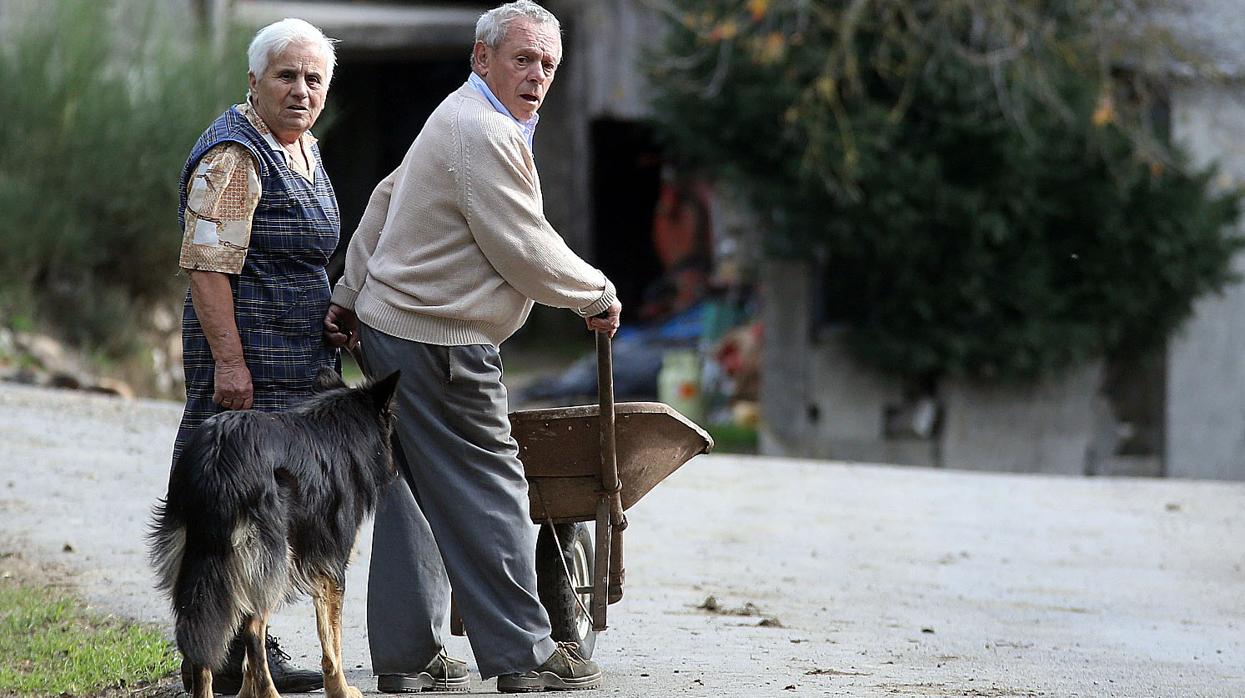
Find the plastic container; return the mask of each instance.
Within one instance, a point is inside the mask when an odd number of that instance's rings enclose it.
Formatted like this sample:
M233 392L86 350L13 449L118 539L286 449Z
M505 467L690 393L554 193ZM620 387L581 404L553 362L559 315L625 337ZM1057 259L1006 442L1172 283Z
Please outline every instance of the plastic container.
M701 374L699 358L695 350L669 350L663 355L662 366L658 375L658 399L673 408L692 421L698 423L703 423L703 402L700 382Z

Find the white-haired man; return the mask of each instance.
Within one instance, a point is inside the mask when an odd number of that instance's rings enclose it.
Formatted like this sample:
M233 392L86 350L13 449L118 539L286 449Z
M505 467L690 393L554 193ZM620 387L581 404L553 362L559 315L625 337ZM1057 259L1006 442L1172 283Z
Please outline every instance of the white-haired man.
M622 307L608 278L574 254L545 218L531 144L539 110L563 57L558 19L531 1L521 0L492 9L478 20L469 81L446 98L429 118L399 167L377 186L347 252L345 274L336 287L324 327L332 343L342 345L362 338L365 371L375 376L402 369L396 401L400 464L408 483L392 486L378 508L369 581L368 624L373 666L381 692L468 689L466 663L445 656L441 643L451 581L482 678L496 677L499 692L598 688L602 677L597 665L551 639L549 619L537 596L534 563L536 531L529 517L527 485L509 427L498 346L524 323L534 302L575 310L592 330L614 333Z
M260 29L248 49L249 85L247 100L226 110L201 136L191 152L181 175L179 219L184 230L179 265L190 279L183 309L183 356L187 401L172 455L175 462L194 428L220 411L243 409L274 411L288 407L309 394L319 367L336 365L336 350L324 342L320 326L331 296L325 267L338 241L340 223L335 196L310 130L324 106L335 62L335 48L319 29L302 20L288 18ZM269 669L278 692L305 692L322 687L322 672L292 668L273 637L265 641ZM236 694L241 688L244 646L235 638L225 667L215 673L213 688L218 693ZM189 666L183 664L183 682L190 691Z

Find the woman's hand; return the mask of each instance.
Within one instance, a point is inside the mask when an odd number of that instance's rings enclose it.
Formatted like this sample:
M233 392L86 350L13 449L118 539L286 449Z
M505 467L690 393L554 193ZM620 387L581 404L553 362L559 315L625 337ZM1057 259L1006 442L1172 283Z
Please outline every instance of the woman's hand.
M213 401L228 410L237 410L250 409L253 404L253 388L251 374L244 361L216 361L215 368L215 379Z

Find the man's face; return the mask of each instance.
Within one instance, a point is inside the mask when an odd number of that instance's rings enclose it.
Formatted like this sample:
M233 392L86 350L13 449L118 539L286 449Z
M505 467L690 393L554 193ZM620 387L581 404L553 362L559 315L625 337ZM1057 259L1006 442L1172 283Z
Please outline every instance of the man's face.
M249 82L255 107L261 118L280 142L288 144L293 142L314 124L323 108L328 89L326 78L326 62L314 45L305 43L290 44L284 51L271 56L263 75L249 74Z
M537 112L551 85L562 56L561 37L552 24L538 24L521 17L512 22L499 46L494 49L478 41L473 49L477 71L496 97L518 120L527 121Z

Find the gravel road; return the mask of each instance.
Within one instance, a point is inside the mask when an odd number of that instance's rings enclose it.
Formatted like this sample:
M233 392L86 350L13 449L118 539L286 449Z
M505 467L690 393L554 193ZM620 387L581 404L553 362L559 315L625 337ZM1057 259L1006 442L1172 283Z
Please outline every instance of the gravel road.
M598 640L596 657L608 674L602 696L1127 696L1245 696L1245 484L1159 480L1090 479L992 474L732 456L701 456L682 468L629 511L626 599L611 608L611 628ZM0 552L19 552L29 559L67 566L89 603L107 612L168 625L167 605L153 592L142 537L152 504L163 492L180 405L0 385ZM345 611L345 658L356 686L375 692L368 665L364 605L370 529L365 529L359 557L351 569ZM314 667L318 657L310 603L302 602L279 612L273 628L300 663ZM454 638L450 652L471 659L465 639ZM473 675L473 692L491 693L492 685ZM717 610L701 609L712 595Z

